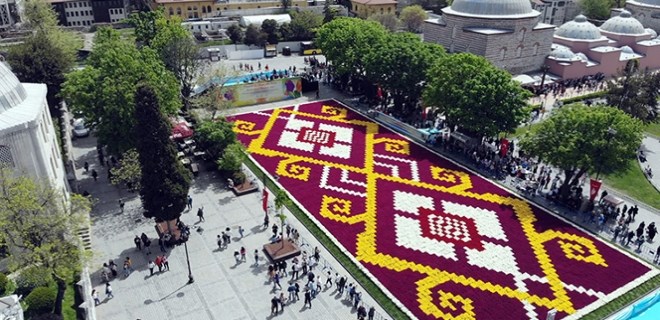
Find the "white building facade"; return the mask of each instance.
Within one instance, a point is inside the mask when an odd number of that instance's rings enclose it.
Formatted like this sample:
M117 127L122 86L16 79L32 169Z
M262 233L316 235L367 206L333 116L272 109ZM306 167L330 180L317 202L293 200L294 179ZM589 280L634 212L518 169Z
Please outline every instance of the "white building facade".
M53 187L62 192L68 201L68 183L55 129L46 99L47 89L46 84L21 83L4 62L0 62L0 165L8 167L22 174L26 174L38 180L50 182Z

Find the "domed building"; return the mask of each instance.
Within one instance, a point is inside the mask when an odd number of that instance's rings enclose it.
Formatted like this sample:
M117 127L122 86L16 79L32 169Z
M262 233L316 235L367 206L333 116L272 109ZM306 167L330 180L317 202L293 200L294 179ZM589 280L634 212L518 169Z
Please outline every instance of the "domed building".
M587 21L586 17L579 15L572 21L566 23L555 30L551 54L545 59L550 72L564 79L579 78L586 75L593 75L601 73L607 76L614 75L624 68L628 61L634 59L638 60L641 68L660 69L660 40L656 39L657 35L655 31L647 29L626 10L622 10L618 15L607 20L599 28Z
M554 26L538 22L540 13L532 9L530 0L454 0L451 6L442 9L443 14L440 18L428 19L424 25L424 41L428 42L437 43L445 47L448 52L468 52L486 57L490 61L495 65L516 74L539 70L551 48Z
M21 174L26 174L38 180L49 181L54 188L63 192L64 196L67 197L68 183L62 158L57 141L57 137L46 100L47 88L45 84L21 83L4 62L0 62L0 166L8 167Z
M655 30L656 33L660 33L660 0L628 0L626 2L625 9L629 11L632 15L634 17L646 27Z

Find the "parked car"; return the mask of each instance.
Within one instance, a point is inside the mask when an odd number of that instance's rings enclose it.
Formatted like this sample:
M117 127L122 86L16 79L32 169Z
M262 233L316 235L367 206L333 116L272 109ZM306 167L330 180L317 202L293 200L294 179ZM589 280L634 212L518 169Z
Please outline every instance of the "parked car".
M72 124L73 130L72 128L73 137L76 138L81 138L89 136L90 132L90 129L85 126L85 122L84 119L80 118L79 119L75 119Z

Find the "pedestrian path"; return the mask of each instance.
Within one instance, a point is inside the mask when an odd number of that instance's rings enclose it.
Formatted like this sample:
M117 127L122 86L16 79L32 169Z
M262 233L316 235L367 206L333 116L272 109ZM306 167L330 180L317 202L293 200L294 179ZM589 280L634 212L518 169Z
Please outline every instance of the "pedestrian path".
M103 167L96 160L95 141L91 137L75 141L74 152L79 168L86 160L100 174L97 183L81 169L78 173L82 178L77 185L80 191L88 191L96 200L92 216L92 243L95 253L91 269L93 286L100 294L102 304L96 307L96 317L103 320L152 319L156 320L179 319L351 319L356 318L356 312L334 286L325 288L312 302L312 307L303 307L303 300L286 305L283 312L271 316L270 300L281 290L274 290L267 276L267 262L261 252L258 265L254 263L253 252L269 241L271 228L262 228L264 214L259 192L238 197L226 189L213 169L205 168L195 180L190 192L193 199L193 208L182 215L181 220L194 228L187 244L187 253L183 245L167 251L171 271L157 272L150 276L147 264L159 254L153 221L143 218L140 201L136 194L129 193L109 184ZM315 247L321 248L321 261L315 273L325 283L325 275L328 269L348 277L348 272L331 256L324 251L323 247L290 213L286 213L288 223L299 231L304 242L303 249L311 253ZM114 298L106 299L100 272L102 263L113 259L119 266L120 277L111 281L114 291ZM136 249L132 238L144 232L152 238L152 255ZM234 239L227 249L219 249L215 238L227 227L231 228ZM361 287L360 290L365 307L375 306L377 313L376 319L386 319L385 313ZM124 257L131 257L135 271L125 278L120 275ZM249 254L246 262L237 263L232 255L244 246ZM198 207L204 207L206 221L199 223L196 213ZM189 257L194 283L188 285L187 254ZM237 231L239 225L245 229L244 237L240 237ZM119 205L120 197L125 203L124 212ZM284 295L288 296L285 281L283 281ZM349 276L348 283L356 283ZM305 284L301 278L301 287Z
M640 165L643 171L648 167L650 168L653 174L652 177L646 176L651 183L658 191L660 197L660 141L657 137L646 136L643 140L640 148L644 153L645 158L646 156L646 161L642 163L640 161Z

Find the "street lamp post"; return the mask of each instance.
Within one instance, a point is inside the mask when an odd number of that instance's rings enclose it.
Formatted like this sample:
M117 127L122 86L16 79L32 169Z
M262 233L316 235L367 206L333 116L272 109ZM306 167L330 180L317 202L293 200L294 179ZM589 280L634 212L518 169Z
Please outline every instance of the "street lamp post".
M612 138L617 134L617 132L614 128L610 127L609 127L606 132L606 139L607 143L604 149L608 149ZM600 157L597 171L596 180L599 180L599 176L602 168L602 149Z
M186 242L185 240L184 245L186 256L187 265L189 274L188 277L188 284L190 284L194 283L194 279L192 273L190 263L188 250L187 245L187 240Z

